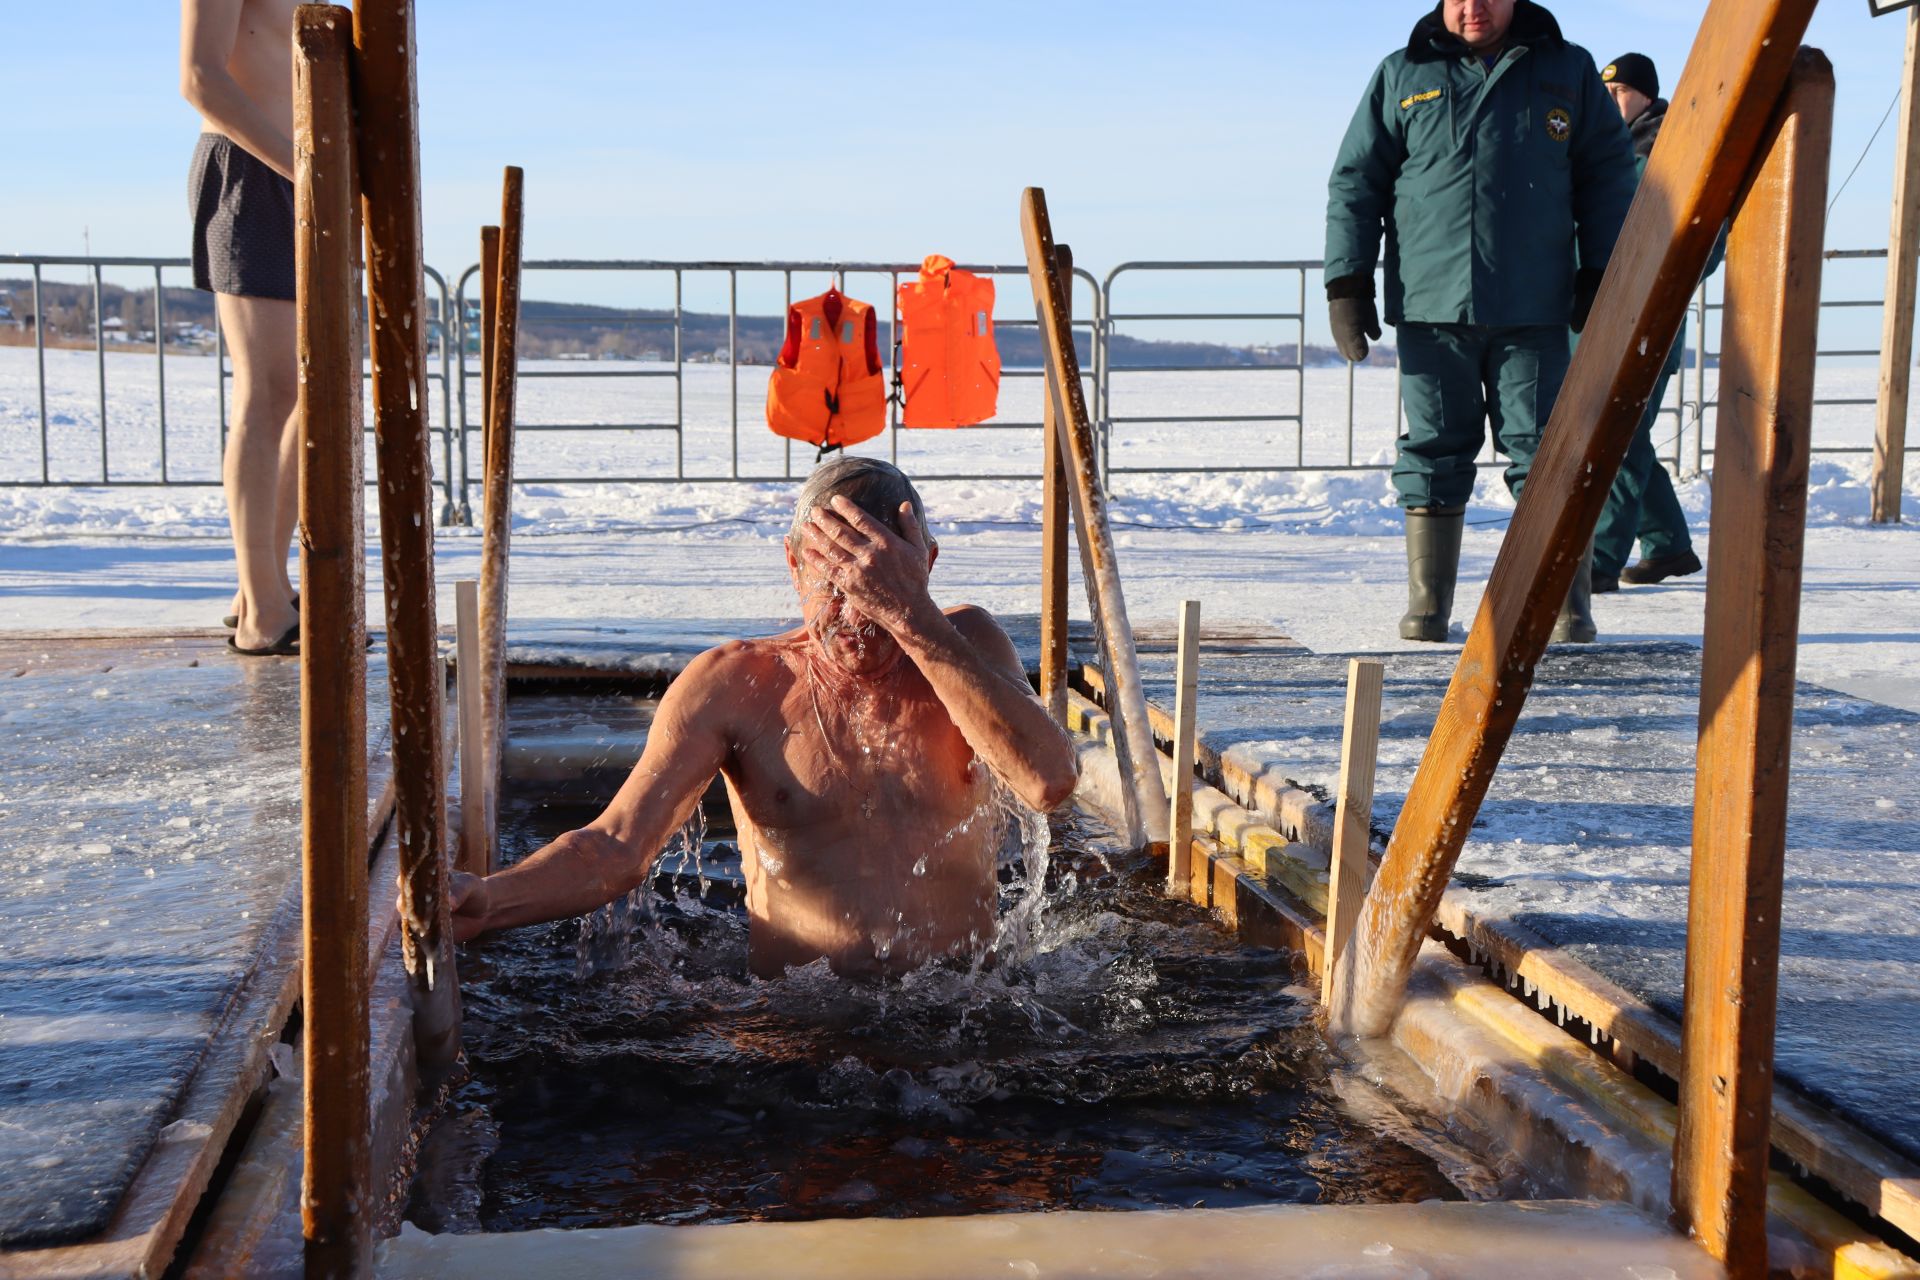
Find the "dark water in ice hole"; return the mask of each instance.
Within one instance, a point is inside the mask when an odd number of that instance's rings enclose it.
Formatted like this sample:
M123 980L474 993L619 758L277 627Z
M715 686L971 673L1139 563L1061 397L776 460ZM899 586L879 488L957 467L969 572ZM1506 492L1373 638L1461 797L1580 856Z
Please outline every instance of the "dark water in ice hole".
M1461 1184L1491 1188L1497 1176L1449 1144L1438 1124L1366 1106L1364 1122L1336 1097L1337 1068L1311 1024L1313 1004L1288 954L1239 945L1196 908L1160 896L1148 867L1107 854L1113 835L1084 813L1056 814L1040 939L1025 957L978 975L933 967L886 986L856 986L809 967L768 983L747 976L739 862L722 804L703 847L704 898L688 857L673 854L621 957L599 921L590 948L619 966L579 977L582 924L572 921L517 931L466 948L460 963L472 1074L425 1138L407 1216L430 1231L504 1231L675 1222L927 1215L1023 1210L1462 1199L1432 1151ZM524 785L502 800L502 847L510 860L596 815L598 803L544 800ZM1003 911L1026 896L1021 864L1003 859Z

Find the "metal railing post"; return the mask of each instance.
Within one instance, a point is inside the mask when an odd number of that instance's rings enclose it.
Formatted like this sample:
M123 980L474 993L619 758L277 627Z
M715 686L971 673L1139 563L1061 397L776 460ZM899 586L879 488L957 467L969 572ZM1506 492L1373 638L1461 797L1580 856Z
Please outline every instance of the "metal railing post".
M1698 409L1695 422L1693 476L1704 474L1704 437L1707 400L1705 384L1707 329L1709 315L1705 280L1699 286L1697 298L1697 313L1699 329L1699 338L1696 348L1696 379L1699 395Z
M157 263L154 268L155 288L154 331L155 339L157 406L160 477L162 485L169 483L168 468L165 369L165 334L164 289L162 269Z
M104 334L104 319L102 311L102 290L101 267L96 263L92 270L93 279L94 321L100 432L101 483L105 484L110 480Z
M1304 443L1305 401L1304 393L1305 363L1306 269L1302 268L1296 272L1298 280L1298 306L1296 360L1296 465L1304 468Z
M36 351L42 482L50 484L48 420L46 390L44 334L44 314L42 302L42 274L40 265L36 263L32 269L35 347Z
M740 442L737 331L737 292L738 270L729 269L728 322L728 339L730 394L731 450L731 474L736 480L740 475Z
M675 422L676 456L676 478L685 478L684 454L685 434L684 404L683 294L682 271L676 268L673 273L674 289L673 321L674 345Z

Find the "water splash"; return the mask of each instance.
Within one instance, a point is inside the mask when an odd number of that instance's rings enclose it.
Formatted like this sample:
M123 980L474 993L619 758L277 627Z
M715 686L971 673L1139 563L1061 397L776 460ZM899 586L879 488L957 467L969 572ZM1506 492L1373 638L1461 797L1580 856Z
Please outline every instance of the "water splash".
M622 970L632 962L635 939L644 921L652 915L655 896L650 880L581 919L574 948L576 980L584 981L597 974ZM654 875L665 869L670 874L691 863L697 898L679 903L685 911L705 910L701 902L709 888L703 858L707 817L697 804L687 822L672 835L654 866Z

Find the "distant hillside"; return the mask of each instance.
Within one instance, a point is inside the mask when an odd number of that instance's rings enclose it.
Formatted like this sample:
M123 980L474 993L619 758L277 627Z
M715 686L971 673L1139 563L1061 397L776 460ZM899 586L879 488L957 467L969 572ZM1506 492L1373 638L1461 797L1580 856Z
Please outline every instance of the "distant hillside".
M521 345L525 358L671 359L672 349L671 311L619 308L528 299L523 302ZM1294 368L1299 353L1293 346L1243 347L1217 343L1148 341L1116 333L1109 353L1113 367L1174 366ZM49 340L91 340L93 329L92 286L43 280L41 293ZM168 287L164 297L167 324L178 346L203 347L214 321L213 295L188 288ZM104 283L101 292L101 307L108 320L118 319L129 341L152 342L153 292ZM728 320L724 314L684 312L682 318L682 358L696 363L727 360ZM777 316L741 315L734 326L742 364L772 364L784 339L784 318ZM995 333L1003 363L1011 367L1039 368L1043 358L1036 329L1002 327ZM14 323L24 325L33 311L31 280L0 280L0 306L10 306ZM1341 359L1332 347L1308 345L1305 363L1313 367L1337 365ZM1371 363L1392 364L1392 347L1376 347ZM1081 360L1090 360L1086 334L1077 336Z

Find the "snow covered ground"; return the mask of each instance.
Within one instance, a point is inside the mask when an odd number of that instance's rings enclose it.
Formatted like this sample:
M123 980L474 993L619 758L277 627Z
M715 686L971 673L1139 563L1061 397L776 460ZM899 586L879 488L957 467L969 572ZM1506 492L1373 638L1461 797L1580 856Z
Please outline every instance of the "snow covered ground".
M1200 598L1209 619L1275 627L1319 652L1392 651L1405 591L1399 517L1385 472L1115 475L1116 539L1135 623L1171 620L1180 598ZM522 622L766 619L794 612L779 551L792 493L787 484L548 483L524 484L516 494L511 612ZM226 609L234 572L217 488L0 488L0 630L212 625ZM1813 464L1800 659L1802 679L1920 711L1920 528L1868 526L1865 453L1818 455ZM1344 370L1113 374L1114 467L1243 467L1271 463L1345 464L1348 456ZM930 481L925 494L942 546L936 595L1012 613L1036 611L1040 492L1032 480ZM686 472L730 475L736 442L742 474L780 474L787 450L759 424L766 370L740 369L737 386L725 365L687 365L684 384ZM517 471L542 477L673 475L672 434L560 432L524 433ZM671 420L676 388L666 377L522 381L522 418L531 424ZM100 454L94 353L48 351L49 468L54 477L97 478ZM116 480L157 476L159 431L152 355L108 354L110 472ZM168 357L167 466L174 479L216 476L218 424L211 359ZM1025 473L1038 468L1037 430L901 433L898 461L918 474ZM1602 639L1699 641L1704 576L1596 599ZM39 407L32 350L0 349L0 481L40 475ZM1469 621L1512 510L1495 466L1487 466L1471 513L1456 620ZM1353 460L1387 462L1396 430L1392 372L1363 369L1356 378ZM1872 404L1824 408L1816 414L1816 447L1865 449L1873 432ZM477 534L458 528L440 531L441 617L452 618L452 581L477 574ZM1304 400L1305 423L1141 424L1122 420L1159 414L1293 414ZM1872 369L1823 369L1821 397L1872 401ZM1008 379L1003 394L1003 419L1038 420L1038 381ZM1706 558L1708 485L1696 478L1680 488ZM529 369L658 372L663 366L551 364ZM1920 517L1920 466L1908 467L1909 510ZM795 449L794 470L805 473L809 450ZM865 450L888 455L886 436ZM1655 439L1672 440L1672 417Z

